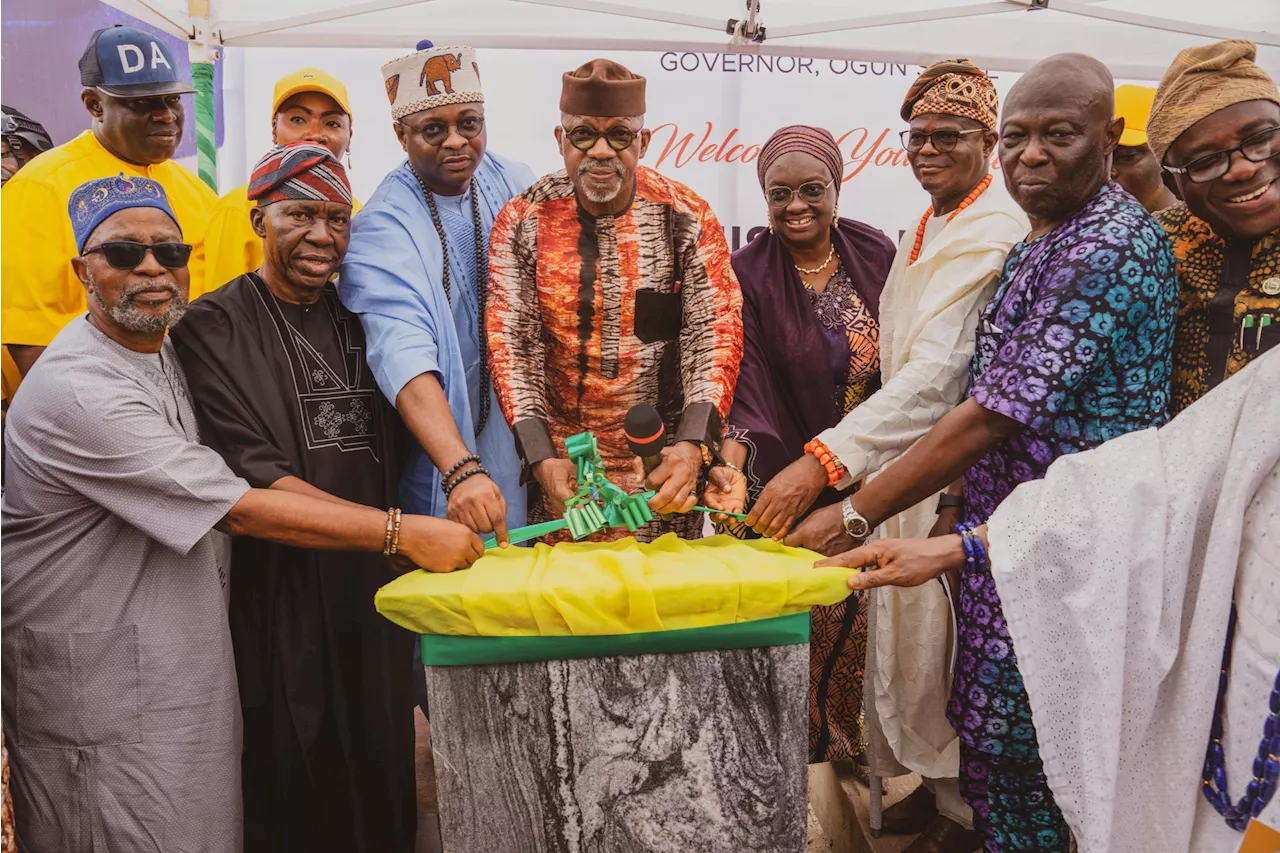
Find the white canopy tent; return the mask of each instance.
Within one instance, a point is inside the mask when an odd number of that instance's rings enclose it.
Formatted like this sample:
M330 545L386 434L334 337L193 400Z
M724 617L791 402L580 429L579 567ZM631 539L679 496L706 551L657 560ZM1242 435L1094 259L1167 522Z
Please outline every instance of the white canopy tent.
M465 43L479 47L561 50L738 52L918 64L963 54L983 67L1000 71L1023 71L1050 53L1085 52L1105 62L1119 78L1159 79L1175 52L1189 45L1238 36L1258 42L1262 66L1280 71L1280 0L897 0L891 4L870 0L488 0L371 0L349 3L338 0L109 0L114 6L189 41L216 46L411 48L426 33L438 44Z

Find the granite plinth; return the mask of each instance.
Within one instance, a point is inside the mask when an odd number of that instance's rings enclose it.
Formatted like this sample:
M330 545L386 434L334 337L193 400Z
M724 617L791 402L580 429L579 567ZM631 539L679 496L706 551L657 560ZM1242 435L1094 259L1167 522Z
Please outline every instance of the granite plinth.
M442 840L447 853L804 853L806 842L808 645L542 662L427 668Z

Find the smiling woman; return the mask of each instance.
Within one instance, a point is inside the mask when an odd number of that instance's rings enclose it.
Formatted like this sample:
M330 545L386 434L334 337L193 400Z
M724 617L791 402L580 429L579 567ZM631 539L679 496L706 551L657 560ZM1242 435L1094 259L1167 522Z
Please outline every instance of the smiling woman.
M762 148L757 167L771 227L731 258L743 292L744 355L723 455L736 468L733 491L708 490L706 503L719 509L741 512L777 474L797 459L808 458L821 473L820 484L830 480L813 456L806 455L806 442L837 423L879 387L879 301L895 248L882 233L862 223L837 217L844 158L830 133L817 127L793 126L779 129ZM866 643L866 612L854 598L833 607L814 607L810 699L810 761L851 759L858 750L863 657ZM746 522L759 530L782 529L795 520L759 518L756 509ZM823 506L839 498L834 489L828 489L815 499ZM747 526L724 523L735 535L756 536Z

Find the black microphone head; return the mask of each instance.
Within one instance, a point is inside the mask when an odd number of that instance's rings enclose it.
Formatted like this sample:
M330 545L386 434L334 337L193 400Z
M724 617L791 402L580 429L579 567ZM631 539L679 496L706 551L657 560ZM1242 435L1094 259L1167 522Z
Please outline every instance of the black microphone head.
M637 456L642 457L658 456L661 450L666 444L665 426L658 411L651 405L640 403L631 407L625 416L624 429L629 449Z

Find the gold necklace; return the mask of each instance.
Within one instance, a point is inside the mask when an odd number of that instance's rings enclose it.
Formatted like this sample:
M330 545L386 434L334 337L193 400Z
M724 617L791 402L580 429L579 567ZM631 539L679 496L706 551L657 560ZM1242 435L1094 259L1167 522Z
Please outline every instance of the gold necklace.
M834 256L834 241L827 256L822 264L814 268L806 268L796 264L794 265L797 271L804 275L815 275L820 273L830 265Z

